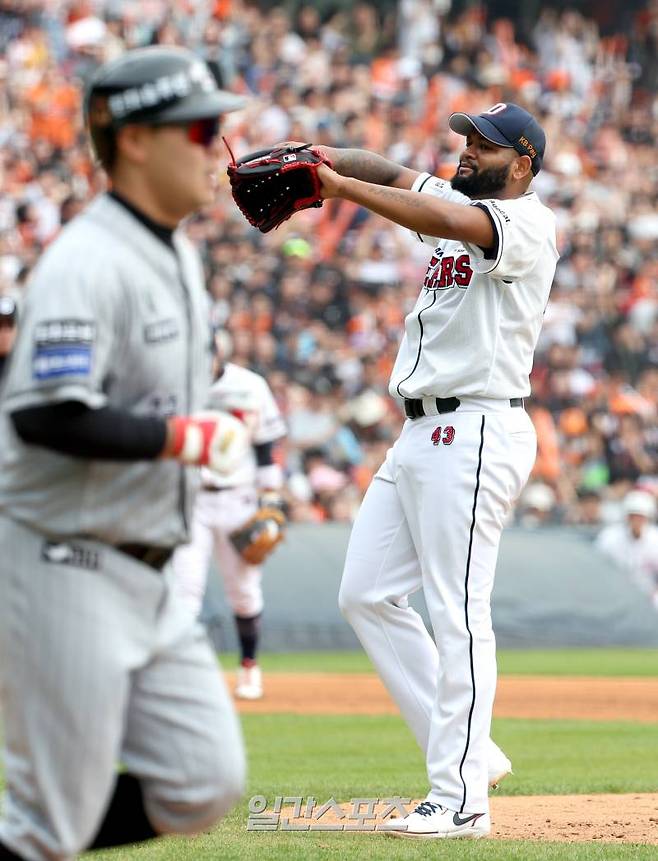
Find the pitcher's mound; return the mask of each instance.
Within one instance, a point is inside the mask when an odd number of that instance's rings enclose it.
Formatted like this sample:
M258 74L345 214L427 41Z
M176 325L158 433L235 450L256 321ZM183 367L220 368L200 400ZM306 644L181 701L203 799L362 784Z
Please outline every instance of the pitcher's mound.
M530 839L571 842L576 841L590 841L644 843L658 844L658 794L630 794L622 795L602 794L592 795L503 797L491 798L492 826L492 836L503 839Z
M492 830L490 838L504 840L536 840L542 842L616 842L658 845L658 794L600 795L501 797L491 799ZM307 833L320 833L324 831L363 831L365 838L379 836L392 808L389 803L379 803L366 818L368 827L364 829L355 823L354 806L348 803L336 804L323 812L319 809L307 819L295 816L294 808L285 805L281 810L277 826ZM403 807L408 813L418 801L413 801ZM364 814L366 810L362 804L357 812ZM398 808L392 815L399 816L403 812Z

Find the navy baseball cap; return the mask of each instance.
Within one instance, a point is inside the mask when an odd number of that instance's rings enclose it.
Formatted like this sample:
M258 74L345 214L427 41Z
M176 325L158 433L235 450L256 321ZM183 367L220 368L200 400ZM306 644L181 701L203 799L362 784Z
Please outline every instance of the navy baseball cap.
M513 148L521 155L526 155L531 158L533 176L541 170L545 149L546 140L544 131L536 120L528 111L513 103L498 103L482 113L475 115L459 112L453 113L449 119L450 129L466 137L474 127L482 136L496 145Z

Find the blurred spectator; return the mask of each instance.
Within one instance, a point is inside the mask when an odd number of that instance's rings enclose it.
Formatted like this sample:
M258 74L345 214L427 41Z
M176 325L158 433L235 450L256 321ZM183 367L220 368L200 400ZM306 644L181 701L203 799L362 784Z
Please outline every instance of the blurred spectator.
M584 488L580 488L577 493L575 505L573 507L567 522L574 524L589 527L600 526L602 521L601 499L600 495L597 491Z
M451 176L462 140L447 129L447 117L453 110L478 110L505 99L520 103L539 116L549 141L544 167L533 186L558 217L560 258L536 356L528 409L538 431L538 456L533 476L534 505L520 502L519 522L594 523L597 506L603 520L634 483L658 482L658 176L655 165L658 118L658 5L652 0L618 18L618 34L601 35L592 4L589 17L549 0L529 30L521 8L512 20L491 18L487 5L453 4L448 0L348 3L343 0L275 6L238 0L151 0L147 3L67 0L0 1L0 292L20 293L40 253L103 183L90 158L80 127L80 88L99 63L133 47L159 42L189 45L210 61L225 85L252 97L250 107L226 120L226 135L238 156L287 137L330 145L373 148L413 168ZM427 262L427 252L404 231L341 200L300 214L266 237L249 227L233 206L222 170L217 178L218 205L190 222L189 233L204 253L213 325L224 327L233 345L232 360L267 376L291 428L287 448L295 519L348 519L404 417L386 390L402 322L416 300ZM310 488L308 449L322 451L321 492Z
M0 381L1 381L5 367L15 341L17 330L17 309L15 299L5 295L0 297Z
M527 485L519 501L516 514L518 523L523 526L533 528L555 522L556 518L556 495L549 485L534 481Z
M596 546L628 574L631 581L650 597L654 607L658 610L658 528L655 524L656 510L656 503L653 495L642 490L631 490L623 500L622 509L625 518L623 522L606 527L597 538Z

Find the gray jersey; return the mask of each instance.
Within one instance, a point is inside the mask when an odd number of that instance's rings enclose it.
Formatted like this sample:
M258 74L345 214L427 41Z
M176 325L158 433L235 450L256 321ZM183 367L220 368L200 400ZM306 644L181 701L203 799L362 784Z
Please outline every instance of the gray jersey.
M177 231L174 235L176 254L112 197L102 195L66 227L40 260L29 285L19 333L4 387L0 413L0 511L48 535L58 537L89 536L114 544L133 542L171 547L186 539L191 499L199 473L174 461L111 462L65 456L45 448L24 444L15 432L8 413L20 408L72 400L97 408L107 405L127 409L138 415L188 414L205 406L210 378L209 334L206 296L199 257L189 241Z

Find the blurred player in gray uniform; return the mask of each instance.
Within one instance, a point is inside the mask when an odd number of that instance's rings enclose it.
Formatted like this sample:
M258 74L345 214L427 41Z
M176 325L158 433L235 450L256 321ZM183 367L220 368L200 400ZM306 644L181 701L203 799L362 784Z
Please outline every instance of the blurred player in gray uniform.
M244 787L244 752L239 727L208 640L174 595L169 559L176 546L187 539L198 472L187 464L203 464L229 472L248 449L242 423L219 412L194 417L206 403L210 374L210 342L201 265L195 250L177 227L182 218L211 201L218 116L240 105L240 100L218 89L205 64L183 49L154 47L128 53L97 71L86 97L86 116L97 155L110 176L112 192L99 196L65 228L34 269L3 394L0 428L0 684L4 725L6 793L0 829L0 859L64 861L82 850L140 841L165 833L193 833L209 827L235 803Z
M248 562L230 538L249 521L261 506L281 505L279 493L283 483L283 471L273 459L272 444L285 435L285 423L265 378L231 362L224 363L218 353L215 368L216 372L208 402L209 408L231 413L245 423L252 446L250 453L230 473L221 475L206 468L202 469L202 488L197 497L193 518L191 543L177 548L172 564L182 594L193 615L198 616L203 600L209 564L214 551L227 601L233 612L241 653L235 695L243 699L259 699L263 696L262 674L257 662L257 653L263 602L261 565Z

